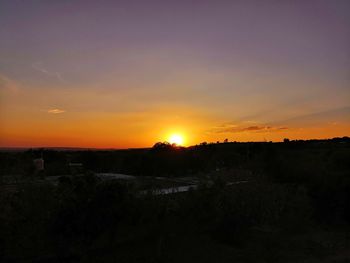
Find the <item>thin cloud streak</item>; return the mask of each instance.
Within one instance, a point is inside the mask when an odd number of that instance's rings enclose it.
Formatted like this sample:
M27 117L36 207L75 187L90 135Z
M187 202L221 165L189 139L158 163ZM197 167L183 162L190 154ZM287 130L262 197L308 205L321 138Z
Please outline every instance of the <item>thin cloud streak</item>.
M32 64L32 68L46 75L50 76L55 77L61 82L66 84L68 82L63 78L61 73L56 71L54 72L49 71L43 67L42 63L41 62L37 62Z
M217 127L212 130L212 133L231 133L250 132L276 132L286 130L289 128L287 127L275 127L263 125L259 125L249 126L244 127L235 125L224 125L221 127Z
M343 106L345 107L340 107L331 109L324 111L320 111L307 114L301 115L291 118L274 122L273 124L276 125L282 125L286 122L289 126L292 125L314 125L318 123L323 123L332 122L332 123L336 121L342 120L342 122L349 122L350 120L350 106Z
M59 114L64 113L67 111L60 109L51 109L47 111L49 114Z
M14 94L18 93L20 89L19 86L16 81L13 80L9 78L4 75L0 74L0 90L4 90Z

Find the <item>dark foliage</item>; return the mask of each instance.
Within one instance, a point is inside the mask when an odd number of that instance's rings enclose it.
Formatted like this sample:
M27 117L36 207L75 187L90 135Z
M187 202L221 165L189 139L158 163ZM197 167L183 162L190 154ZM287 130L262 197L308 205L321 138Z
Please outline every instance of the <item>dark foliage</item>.
M313 235L306 236L316 229L331 229L341 227L341 232L347 233L350 221L350 141L346 138L326 141L286 141L282 143L239 143L205 144L187 148L161 143L157 144L151 149L112 151L92 151L64 152L33 150L25 152L1 153L1 171L2 175L20 174L29 180L17 185L15 191L6 190L4 182L0 198L0 262L6 262L212 262L216 260L223 262L256 262L257 257L262 262L285 262L295 257L295 261L311 256L316 258L326 256L333 250L330 246L310 239ZM137 184L126 181L102 181L92 172L119 172L138 175L182 176L208 174L216 170L216 175L202 181L198 188L185 193L169 195L153 195L142 192ZM43 153L45 158L46 176L61 175L57 185L46 183L34 183L33 176L32 160ZM230 171L230 169L250 170L249 183L228 185L221 171ZM82 176L70 175L68 162L82 162L86 171Z

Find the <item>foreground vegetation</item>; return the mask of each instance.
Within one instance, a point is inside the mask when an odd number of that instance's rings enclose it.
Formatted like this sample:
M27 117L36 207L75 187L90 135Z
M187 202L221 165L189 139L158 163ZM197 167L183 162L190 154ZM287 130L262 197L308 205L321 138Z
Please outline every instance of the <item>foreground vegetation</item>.
M20 185L13 191L2 191L0 199L0 261L5 262L207 262L348 262L350 247L349 235L350 209L350 144L347 138L327 141L243 144L237 143L202 145L190 148L179 148L160 143L152 149L116 152L112 151L92 152L45 152L44 156L53 155L52 163L69 158L82 162L87 169L82 176L69 175L69 170L65 170L57 186L49 183L34 184L35 176L30 169L30 165L21 171L22 175L34 178ZM189 175L196 176L200 182L198 189L171 195L154 195L141 192L144 188L136 181L101 181L93 172L132 172L136 175L166 175L170 177ZM25 156L36 155L35 151L16 153L3 153L1 162L17 161ZM242 177L250 182L243 184L226 184ZM55 174L53 167L46 176ZM9 165L8 169L23 169ZM6 167L2 166L4 175Z

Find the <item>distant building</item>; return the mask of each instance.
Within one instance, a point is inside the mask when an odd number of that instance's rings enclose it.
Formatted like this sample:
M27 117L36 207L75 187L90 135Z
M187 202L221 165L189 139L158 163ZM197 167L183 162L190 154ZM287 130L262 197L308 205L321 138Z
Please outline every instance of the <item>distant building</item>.
M36 172L43 171L44 169L44 159L42 158L36 158L38 159L34 159L33 162Z

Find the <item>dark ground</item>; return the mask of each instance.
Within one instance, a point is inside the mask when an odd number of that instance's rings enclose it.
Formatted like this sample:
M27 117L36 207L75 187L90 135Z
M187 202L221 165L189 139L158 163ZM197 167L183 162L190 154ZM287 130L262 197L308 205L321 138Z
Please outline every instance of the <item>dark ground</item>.
M72 151L32 150L20 152L0 152L0 191L0 262L335 262L350 262L350 142L348 137L322 141L287 141L283 143L237 143L205 144L188 148L181 148L159 143L151 149L112 151ZM186 184L186 180L197 183L198 188L184 193L161 195L143 194L143 190ZM93 174L102 172L131 174L137 176L137 180L103 180ZM36 173L31 161L42 154L45 160L45 172ZM78 171L69 167L69 162L83 163L83 169ZM241 180L249 182L242 184L229 184ZM49 179L59 177L54 183ZM167 177L161 180L154 176Z

